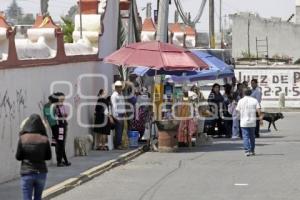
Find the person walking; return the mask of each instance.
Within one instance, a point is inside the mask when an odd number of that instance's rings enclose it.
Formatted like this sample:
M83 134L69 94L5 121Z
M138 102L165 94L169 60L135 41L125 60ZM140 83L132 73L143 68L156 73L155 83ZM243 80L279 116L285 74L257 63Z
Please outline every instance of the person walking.
M121 81L116 81L114 85L114 91L111 96L112 114L114 119L115 125L115 143L116 149L122 150L122 140L124 125L126 114L126 108L125 99L122 93L123 87L123 85Z
M218 137L222 137L224 128L223 127L221 115L221 109L223 106L224 99L221 93L220 92L220 85L216 83L212 86L212 89L210 95L209 93L208 101L210 108L210 110L216 118L212 120L212 124L210 126L213 132L214 132L215 127L217 124L218 132Z
M67 118L68 114L67 114L65 106L64 107L65 96L62 92L58 92L53 94L56 99L55 112L56 121L57 125L55 131L56 149L55 147L56 152L57 164L58 167L70 166L71 164L68 160L66 154L65 148L67 135L67 131L68 125ZM63 163L62 159L63 160L65 161Z
M260 109L260 105L258 101L254 98L250 96L252 92L249 88L245 92L245 97L242 98L238 103L236 109L238 112L240 116L241 124L243 139L245 154L246 156L255 155L255 132L256 122L257 116L256 118L256 113L258 113L260 117L260 121L262 124L262 117Z
M251 82L252 91L251 96L255 98L259 103L260 105L261 103L262 96L262 92L261 90L258 86L258 80L256 79L252 79ZM256 124L255 135L258 139L260 136L260 123L258 119L257 118ZM257 116L258 118L258 114L257 112Z
M94 129L95 135L95 142L96 150L103 150L107 151L110 149L106 145L108 141L108 135L110 135L110 129L111 131L110 123L111 117L109 113L109 104L107 99L105 96L105 91L101 88L98 94L98 100L95 109L95 125Z
M16 154L16 159L21 162L21 168L20 172L21 176L21 186L23 194L23 200L41 200L42 195L45 185L48 171L47 166L45 161L52 159L50 143L47 135L46 128L40 116L36 114L32 114L29 118L25 119L22 123Z

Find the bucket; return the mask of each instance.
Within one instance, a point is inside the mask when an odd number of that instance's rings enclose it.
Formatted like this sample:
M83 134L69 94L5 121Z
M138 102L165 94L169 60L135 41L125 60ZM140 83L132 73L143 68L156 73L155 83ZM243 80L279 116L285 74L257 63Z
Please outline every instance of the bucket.
M158 121L156 122L158 129L158 148L159 152L176 152L177 150L177 142L178 144L177 138L177 134L179 125L179 121L173 120L168 120L166 121Z
M128 134L129 143L129 147L134 147L132 148L137 147L139 146L138 142L139 138L139 132L137 131L129 131Z

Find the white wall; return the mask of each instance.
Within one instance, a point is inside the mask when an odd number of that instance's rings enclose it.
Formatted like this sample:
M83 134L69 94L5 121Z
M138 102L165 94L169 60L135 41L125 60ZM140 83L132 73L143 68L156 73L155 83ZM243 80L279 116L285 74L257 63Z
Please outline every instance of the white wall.
M82 103L95 103L96 99L86 99L77 93L79 87L84 95L89 96L96 96L99 89L104 87L104 82L101 77L87 78L79 79L80 75L88 74L91 76L106 75L107 79L107 85L104 89L108 90L109 94L112 88L113 76L116 72L116 67L112 65L99 62L85 62L83 63L77 63L49 66L15 69L6 69L0 70L0 145L1 149L0 154L0 183L10 180L18 176L20 163L15 160L15 155L18 138L19 126L22 120L33 113L41 114L43 105L45 104L50 93L50 85L56 81L64 81L71 84L74 93L65 101L71 105L73 112L73 116L69 122L69 126L67 142L67 153L69 157L74 155L74 137L92 132L90 128L81 127L77 120L81 118L84 123L93 123L93 118L94 106L84 106L81 113L77 113ZM100 39L99 46L100 57L103 58L116 50L117 46L118 10L119 0L109 0L103 22L104 28L104 32ZM56 86L54 91L62 91L67 95L69 91L67 84L60 84Z
M238 66L235 70L236 79L240 82L246 81L250 82L253 78L258 79L259 85L262 89L263 96L262 97L262 108L279 108L279 98L281 93L285 93L285 106L289 108L300 108L300 66L295 66L287 65L285 66L250 66L246 67Z
M259 39L264 39L268 36L269 44L269 57L273 57L274 55L283 56L288 56L293 57L294 61L300 58L300 36L300 26L293 23L288 23L284 21L272 21L262 18L251 15L250 20L250 46L251 54L256 55L256 37ZM241 15L232 15L233 22L232 33L232 49L233 57L242 57L242 52L248 52L248 20L249 16L246 14Z
M79 104L86 101L85 99L81 98L76 94L77 88L82 86L85 93L96 95L98 88L95 88L94 81L92 80L86 80L81 83L79 82L78 77L83 74L90 73L94 73L97 67L97 62L87 62L89 63L68 64L56 66L27 68L25 69L10 69L0 70L0 78L1 82L0 87L0 144L1 148L0 155L0 183L16 177L19 172L19 167L20 163L16 161L14 157L16 150L20 122L26 117L33 113L42 114L42 106L47 102L47 98L50 93L50 85L56 81L65 81L71 83L73 90L73 94L66 100L72 107L74 115L69 122L69 127L67 143L67 152L68 156L73 156L73 145L74 137L77 136L88 133L89 129L80 127L77 122L77 111ZM91 119L92 114L91 112L93 108L85 107L80 114L86 121ZM66 95L70 92L68 88L65 84L60 84L55 86L55 91L63 91Z

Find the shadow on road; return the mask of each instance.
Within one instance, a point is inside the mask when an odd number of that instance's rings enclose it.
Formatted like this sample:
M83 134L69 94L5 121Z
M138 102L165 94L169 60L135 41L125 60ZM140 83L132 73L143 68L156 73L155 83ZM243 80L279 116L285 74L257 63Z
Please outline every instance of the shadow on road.
M242 141L240 141L240 143L225 142L219 143L214 143L213 145L209 145L197 147L193 147L187 148L189 147L184 147L178 148L178 151L174 153L186 153L205 152L212 152L235 151L242 151L243 149ZM260 144L256 144L256 146L264 146L269 145L271 144L266 144L258 143Z
M283 136L269 135L261 135L260 138L267 139L281 139L286 137L287 136Z
M265 156L263 157L272 156L285 156L285 154L256 154L256 156Z

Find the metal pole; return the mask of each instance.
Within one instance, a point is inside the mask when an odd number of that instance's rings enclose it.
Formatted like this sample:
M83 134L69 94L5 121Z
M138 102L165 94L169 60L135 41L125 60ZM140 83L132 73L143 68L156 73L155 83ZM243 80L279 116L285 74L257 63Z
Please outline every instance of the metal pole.
M151 3L147 3L146 12L146 18L151 18L151 13L152 15L151 11L152 13L152 7L151 9L152 4Z
M159 11L159 8L160 0L157 0L157 11Z
M82 0L79 1L79 6L80 20L80 39L82 39L83 38L82 33Z
M250 58L251 57L250 46L250 15L249 13L248 22L248 28L247 32L248 40L248 57Z
M215 47L215 34L214 25L215 27L214 20L214 0L209 0L209 26L210 42L210 48L214 49Z
M156 39L162 42L168 42L168 25L169 7L169 0L160 0L159 3L158 20L157 35Z
M220 0L220 11L219 24L220 33L222 34L222 0Z

